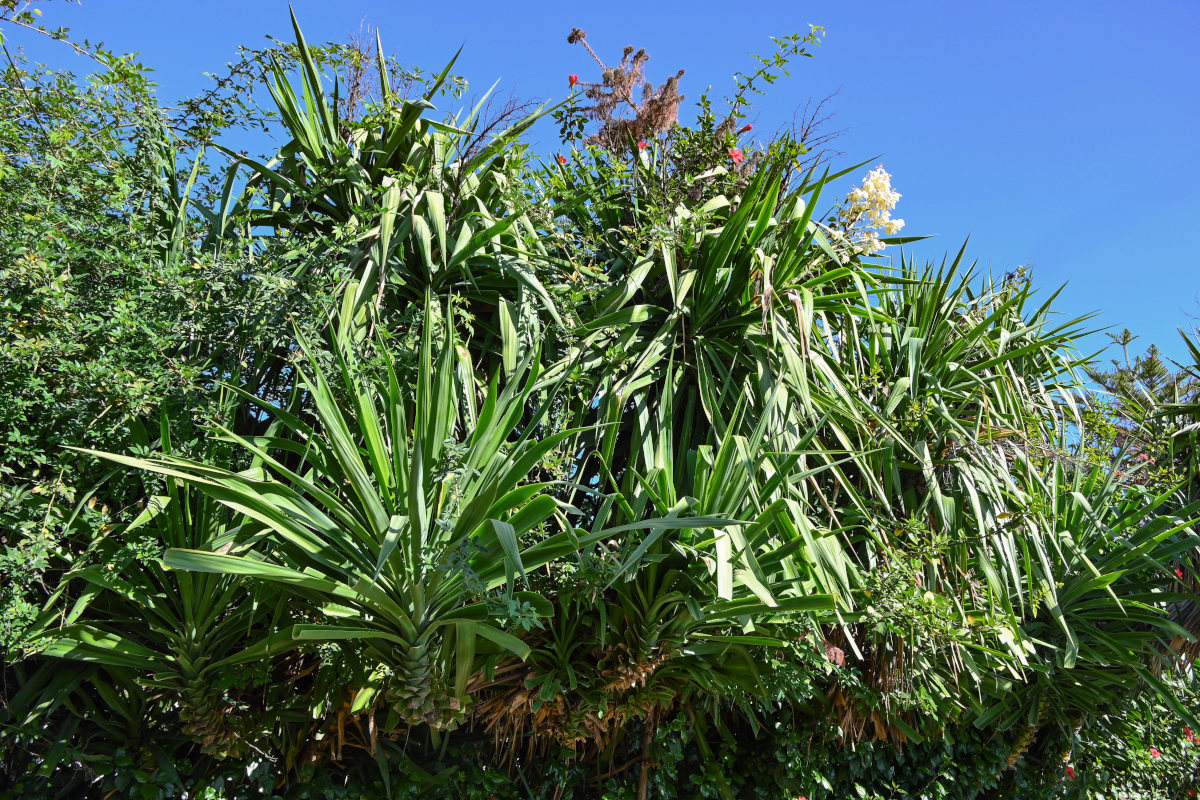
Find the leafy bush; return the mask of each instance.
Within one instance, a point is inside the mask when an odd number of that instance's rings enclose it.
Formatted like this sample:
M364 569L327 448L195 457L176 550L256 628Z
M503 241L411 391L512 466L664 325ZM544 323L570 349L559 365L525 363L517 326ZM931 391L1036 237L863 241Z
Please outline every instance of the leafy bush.
M485 106L435 119L435 101L455 103L464 85L451 68L429 75L355 48L309 46L296 26L296 45L246 55L214 91L174 116L157 107L137 64L79 43L106 71L83 79L14 61L2 76L10 114L0 124L0 279L8 338L0 347L2 470L0 797L771 797L953 798L1186 796L1196 785L1197 515L1191 397L1135 405L1128 381L1117 406L1103 406L1080 378L1082 320L1059 320L1022 270L995 281L954 259L938 267L886 260L902 238L890 176L877 166L845 200L818 211L831 183L867 165L831 172L801 136L756 145L739 125L751 96L819 42L820 30L779 40L724 106L704 95L696 125L678 125L679 76L654 87L633 50L558 107L485 119ZM229 111L249 127L276 118L287 143L266 159L232 153L211 142ZM521 139L534 122L553 113L563 134L563 152L544 165ZM32 9L0 6L0 20L38 29ZM347 69L347 94L327 95L324 69ZM257 78L264 77L273 108L252 105Z

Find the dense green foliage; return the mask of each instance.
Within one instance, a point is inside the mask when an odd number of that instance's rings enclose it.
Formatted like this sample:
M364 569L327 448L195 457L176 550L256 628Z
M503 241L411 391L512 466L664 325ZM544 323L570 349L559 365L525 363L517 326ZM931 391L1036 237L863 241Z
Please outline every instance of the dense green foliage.
M789 36L738 86L726 112L705 96L695 125L675 124L676 84L651 87L639 107L640 53L553 108L489 119L486 105L440 116L434 104L461 96L451 67L430 76L353 49L309 46L296 28L297 45L247 55L213 93L171 113L160 109L137 64L91 49L102 70L83 79L12 59L2 74L0 134L0 545L0 797L736 798L1187 798L1200 783L1197 658L1200 500L1195 392L1158 389L1194 386L1200 362L1172 377L1113 371L1111 399L1086 385L1076 343L1087 321L1062 319L1022 271L994 280L953 259L927 267L879 255L904 243L882 169L840 204L828 201L829 184L864 167L804 163L805 141L738 144L747 98L820 40ZM232 121L249 131L269 119L284 132L284 146L264 159L229 151L213 141ZM532 157L524 133L552 113L565 141L546 164ZM37 27L34 15L0 5L0 22ZM273 101L267 113L250 102L261 78ZM349 71L333 93L324 69Z

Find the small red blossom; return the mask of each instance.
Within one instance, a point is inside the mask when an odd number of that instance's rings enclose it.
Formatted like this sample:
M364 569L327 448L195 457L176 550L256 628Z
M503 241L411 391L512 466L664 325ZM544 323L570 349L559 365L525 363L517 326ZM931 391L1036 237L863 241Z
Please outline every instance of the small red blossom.
M562 164L566 164L567 163L567 159L564 155L560 155L557 157L558 163Z
M1148 460L1149 456L1146 453L1142 453L1138 455L1139 460L1144 460L1142 461Z
M1069 777L1073 780L1075 779L1075 772L1072 766L1065 766L1065 770Z
M1184 576L1182 570L1178 568L1174 570L1178 578L1182 580Z
M643 141L639 141L637 144L638 149L643 150L647 148L648 146L647 142Z
M1197 797L1197 791L1195 790L1189 790L1189 797Z
M737 133L739 134L747 132L753 129L753 125L748 122L745 126L740 129Z
M574 74L569 74L568 76L569 86L574 87L579 80L578 75Z
M1190 728L1185 726L1184 731L1185 738L1189 741L1194 741L1194 736L1193 732Z
M1149 750L1151 757L1156 759L1161 757L1161 752L1152 746Z
M729 148L728 152L735 164L740 164L744 162L745 158L742 152L739 148Z

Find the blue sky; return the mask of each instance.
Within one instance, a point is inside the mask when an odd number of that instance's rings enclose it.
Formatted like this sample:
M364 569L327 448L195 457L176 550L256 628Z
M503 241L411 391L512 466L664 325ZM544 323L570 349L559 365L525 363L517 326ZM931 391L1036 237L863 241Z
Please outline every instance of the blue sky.
M831 104L844 166L878 156L903 196L894 214L907 220L906 234L938 234L916 248L920 258L937 259L969 238L968 257L999 272L1031 263L1036 284L1048 292L1067 283L1055 307L1070 315L1101 311L1097 324L1129 328L1141 336L1134 348L1157 342L1168 355L1182 355L1176 327L1193 327L1200 312L1200 159L1196 146L1200 129L1200 2L1184 0L1026 2L884 2L606 2L602 3L342 2L295 0L294 7L309 40L343 39L365 22L379 27L386 47L405 61L436 69L465 44L457 69L480 91L496 80L522 97L562 99L568 72L591 77L594 65L582 49L565 41L571 27L582 27L601 56L617 62L626 43L648 49L647 76L658 82L683 67L684 120L706 87L718 98L730 92L733 72L755 68L747 53L770 51L770 38L821 25L828 31L823 45L771 91L751 115L757 133L767 134L788 122L805 100L841 90ZM290 38L286 0L254 0L163 3L159 0L83 0L82 5L45 5L46 20L118 51L136 51L153 68L165 102L205 89L207 73L235 58L237 44L261 45L265 34ZM36 45L35 55L82 71L88 65L64 50ZM32 44L28 36L8 30L9 45ZM538 137L549 146L555 134L549 122Z

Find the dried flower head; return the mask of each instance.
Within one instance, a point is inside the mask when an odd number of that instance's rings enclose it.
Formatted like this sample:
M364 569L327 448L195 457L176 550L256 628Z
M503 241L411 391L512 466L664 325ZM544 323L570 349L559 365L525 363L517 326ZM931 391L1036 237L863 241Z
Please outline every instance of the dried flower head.
M586 34L576 27L568 37L568 42L582 44L601 68L601 81L597 83L582 82L584 94L593 105L580 108L579 112L600 124L598 131L586 141L614 151L628 150L631 144L663 134L677 122L680 104L685 99L678 91L679 80L684 73L682 69L657 88L646 79L644 69L649 57L645 50L627 46L623 50L621 63L614 65L605 64L586 41Z

